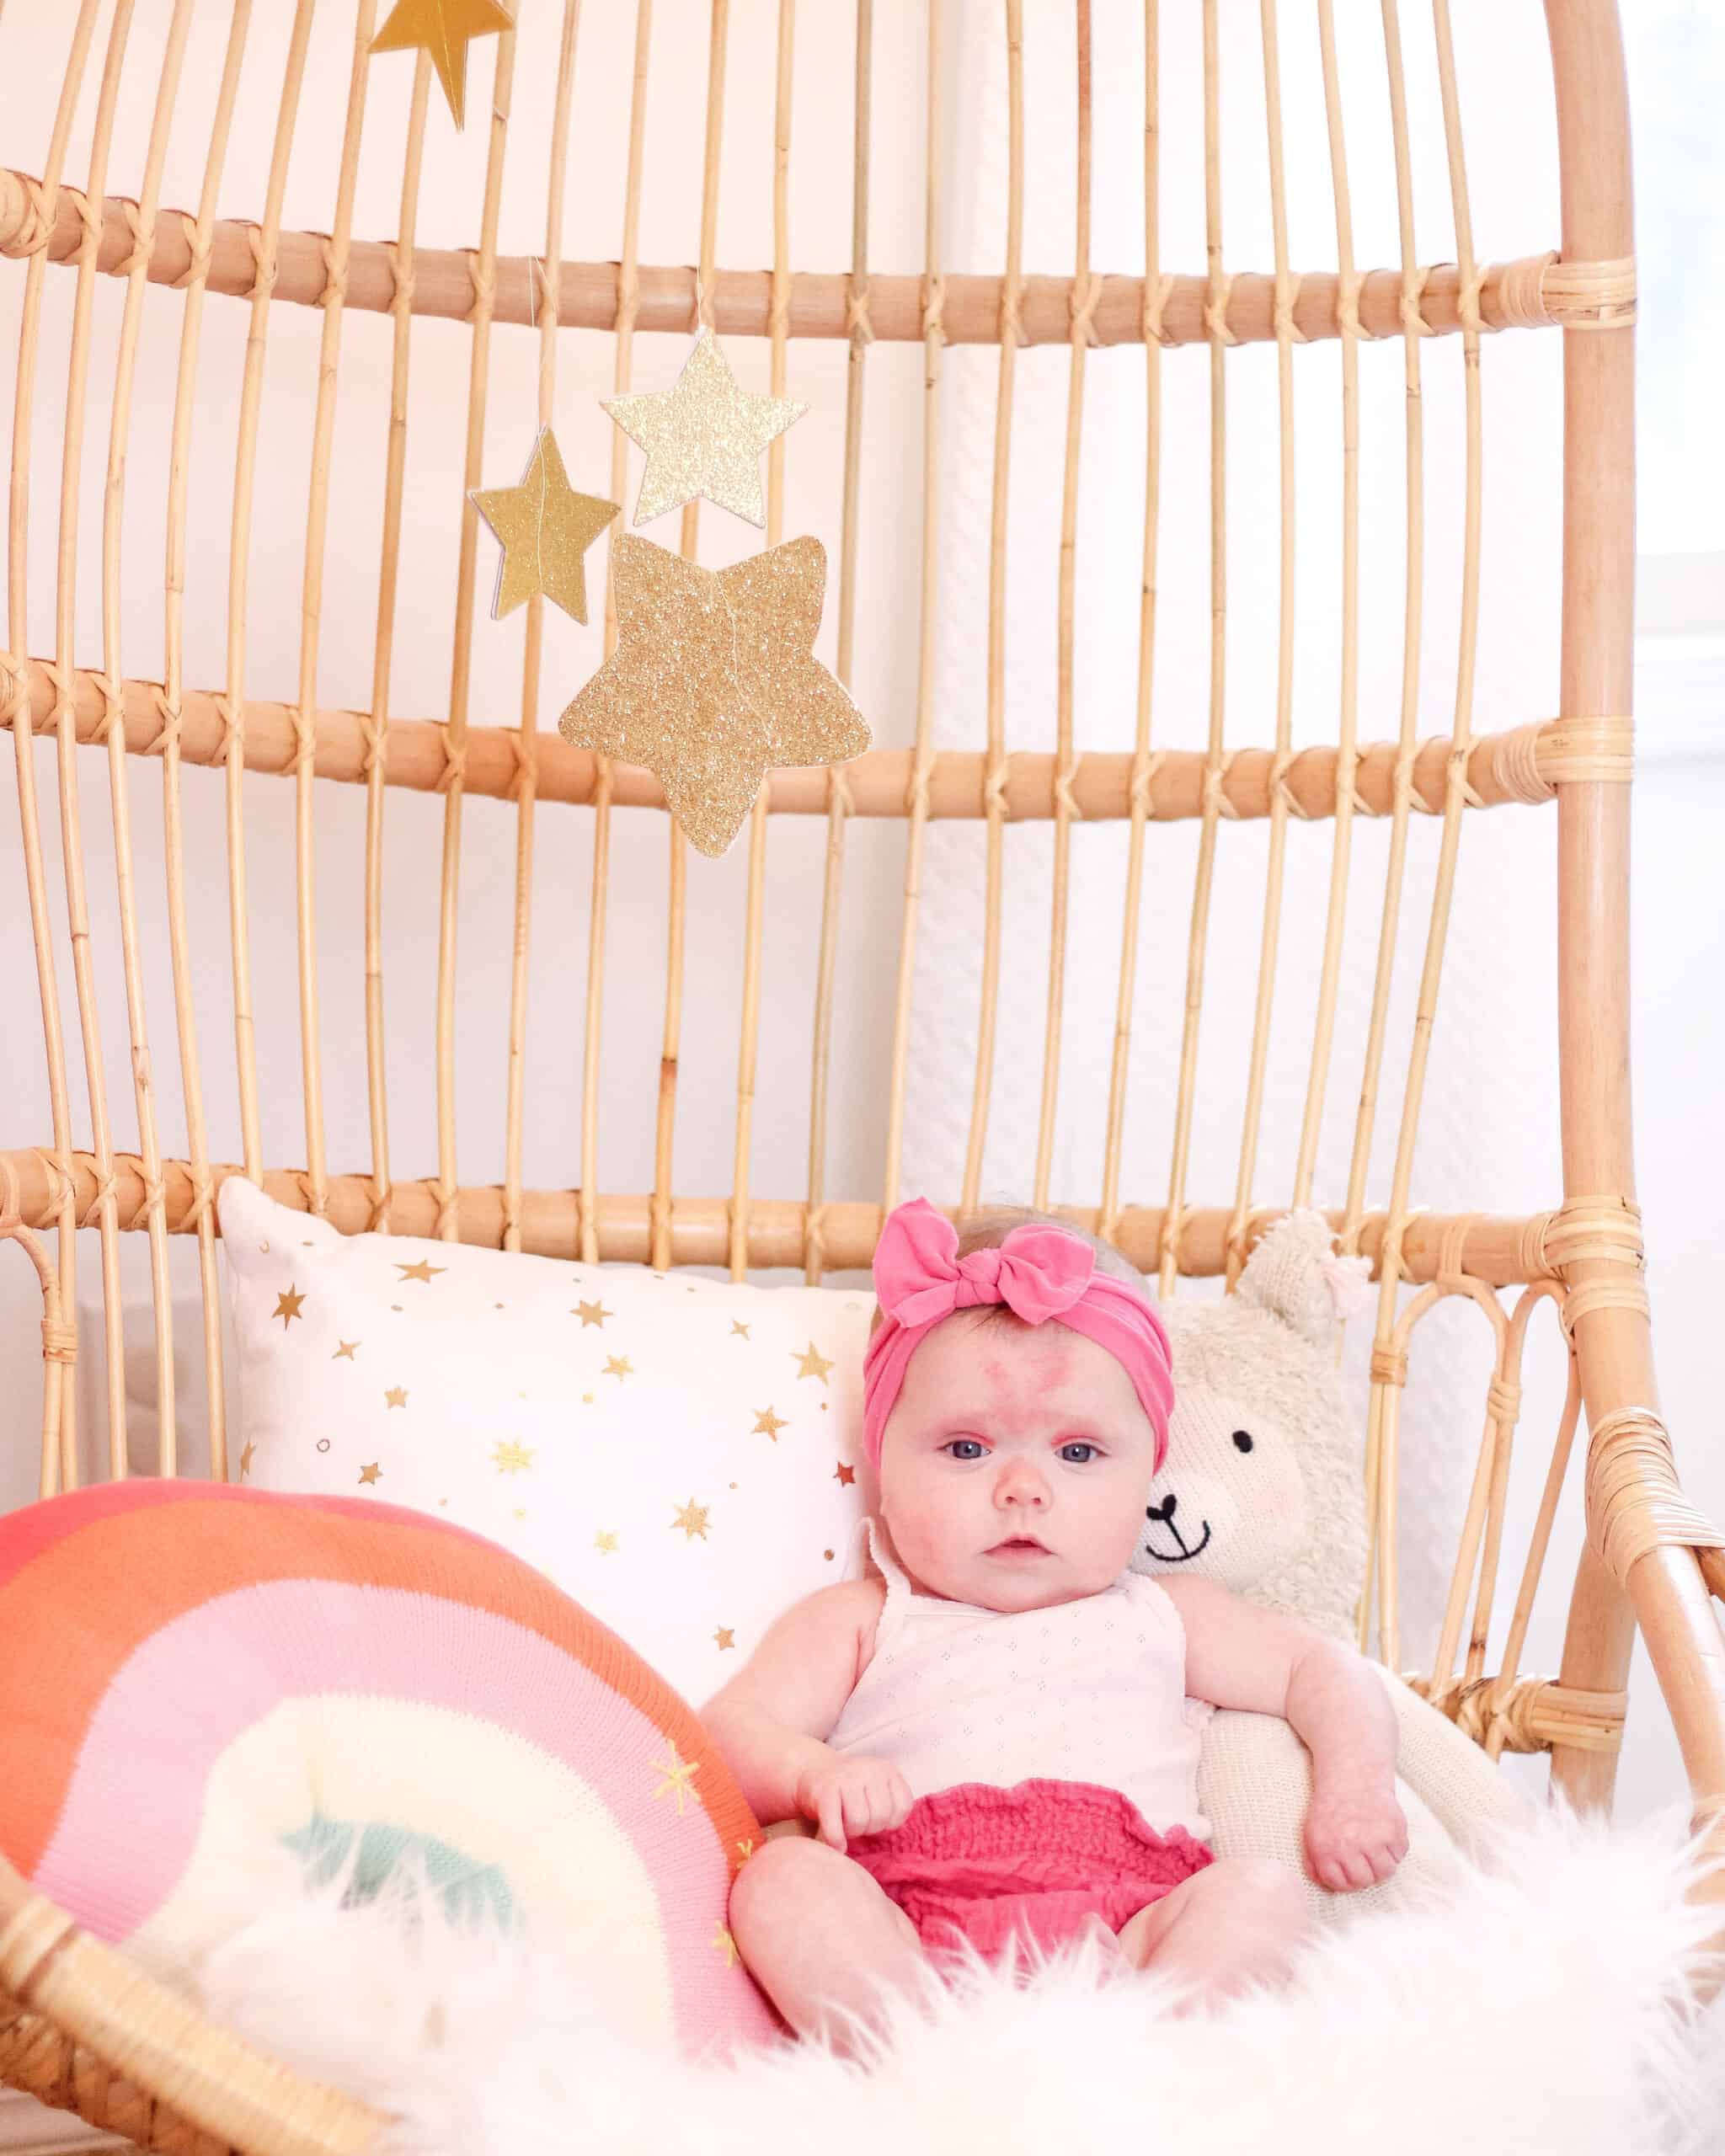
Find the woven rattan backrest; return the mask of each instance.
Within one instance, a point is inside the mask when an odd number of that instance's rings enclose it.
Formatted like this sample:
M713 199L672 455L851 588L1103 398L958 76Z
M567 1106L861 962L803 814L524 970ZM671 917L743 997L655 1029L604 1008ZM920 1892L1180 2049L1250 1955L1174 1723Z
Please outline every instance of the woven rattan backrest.
M81 1228L101 1267L109 1471L127 1465L121 1240L148 1250L162 1467L176 1471L171 1240L194 1242L215 1472L226 1472L213 1195L231 1167L344 1228L434 1235L592 1259L805 1273L866 1266L929 1102L914 1070L920 958L964 937L980 974L957 1187L929 1193L969 1205L985 1189L991 1108L1003 1059L1034 1065L1035 1131L1013 1193L1116 1239L1167 1294L1196 1276L1231 1285L1263 1223L1290 1203L1329 1208L1343 1251L1365 1252L1379 1281L1366 1470L1378 1532L1359 1630L1396 1662L1397 1416L1411 1334L1436 1303L1477 1306L1495 1344L1477 1470L1429 1688L1495 1749L1610 1750L1621 1721L1617 1680L1563 1699L1513 1678L1583 1393L1630 1443L1659 1433L1645 1373L1625 1076L1631 437L1627 138L1615 10L1591 1L1554 11L1563 222L1546 251L1496 262L1482 255L1447 0L1371 25L1374 77L1347 82L1344 43L1362 35L1329 1L1058 10L1071 60L1071 242L1059 271L1026 268L1027 115L1053 93L1027 65L1023 2L830 13L791 1L523 10L519 29L474 42L459 141L428 56L374 55L376 0L347 12L240 6L215 37L189 2L136 12L85 3L26 31L0 24L8 76L40 98L44 152L32 169L0 168L0 253L11 258L19 330L1 711L14 739L18 819L3 903L28 911L48 1126L0 1130L0 1219L35 1259L47 1310L42 1487L76 1475L72 1382ZM752 386L828 402L768 451L765 540L693 504L654 538L717 565L790 536L787 460L831 513L823 655L854 690L876 734L856 762L772 774L730 859L695 862L649 773L567 745L547 723L617 635L610 590L590 646L537 599L506 632L485 619L493 550L467 490L512 478L537 425L563 429L575 484L633 502L624 436L559 385L570 354L601 352L604 391L666 386L692 330L710 327ZM1562 1190L1532 1217L1420 1210L1414 1171L1463 825L1483 811L1560 820ZM1482 377L1495 334L1562 334L1568 408L1561 702L1508 728L1477 728ZM1087 397L1103 367L1142 364L1138 656L1130 684L1087 685L1114 715L1099 732L1081 668ZM1023 382L1058 348L1067 379L1052 598L1055 696L1030 738L1011 728L1008 542ZM1207 972L1217 884L1242 833L1267 836L1254 946L1229 953L1257 982L1229 1187L1201 1187L1194 1173ZM1398 707L1361 709L1362 345L1398 351L1405 390ZM1603 1388L1577 1364L1504 1659L1505 1679L1480 1699L1525 1333L1543 1300ZM1002 253L948 261L955 114L980 93L954 77L984 14L1003 102ZM1422 734L1429 664L1423 392L1459 381L1460 561L1445 621L1446 723ZM1314 465L1337 490L1340 559L1325 559L1337 691L1326 740L1296 725L1297 504ZM1240 554L1230 398L1254 346L1274 352L1273 467L1247 473L1277 537L1273 580L1231 592ZM1157 697L1159 568L1199 549L1208 559L1208 708L1186 733ZM943 515L957 354L985 348L995 452L985 517L971 530ZM1141 260L1120 264L1093 244L1097 116L1142 103ZM1115 1013L1103 1086L1082 1097L1062 1078L1073 955L1104 947ZM1297 109L1322 132L1328 236L1315 258L1290 239L1287 41L1309 60ZM1316 957L1310 1008L1278 1007L1294 845L1327 853L1322 913L1293 926ZM1275 1025L1306 1043L1292 1175L1266 1189L1261 1166ZM953 745L937 668L956 562L975 622L975 730ZM842 164L849 264L793 256L799 173ZM933 910L923 883L937 826L973 831L983 847L979 920ZM1263 163L1270 259L1234 266L1224 177L1243 136ZM1163 137L1188 130L1206 259L1165 260ZM1166 418L1177 364L1207 378L1206 484L1177 486ZM1148 895L1183 949L1183 994L1147 1035L1139 994ZM1348 923L1375 919L1370 1017L1343 1067L1337 1011ZM1274 650L1273 710L1229 700L1230 606ZM1014 842L1047 836L1040 941L1028 960L1011 926ZM1107 920L1075 908L1073 861L1123 838L1120 904ZM1301 366L1339 365L1339 421L1308 445L1295 423ZM1445 253L1422 245L1412 144L1442 141ZM1087 1117L1104 1133L1092 1188L1056 1184L1057 1132ZM298 590L259 585L250 570L291 499L302 566ZM771 259L726 258L728 189L743 189L771 234ZM536 1076L535 1013L578 1013L578 1063ZM129 626L162 548L158 678L134 660ZM1630 1506L1593 1522L1611 1571L1659 1540ZM333 116L339 158L313 184L294 165L308 109ZM1002 1038L1003 981L1041 969L1035 1038ZM292 979L254 977L259 916L293 921ZM1397 259L1358 253L1354 205L1394 201ZM689 1191L678 1163L723 1118L729 1176ZM691 263L643 243L644 210L679 202ZM194 468L225 467L223 532L193 528ZM264 1079L297 1057L299 1128L269 1122ZM430 643L448 653L446 690L421 702L403 683ZM1388 157L1363 172L1349 115L1368 97ZM230 1041L197 953L225 934ZM362 414L342 407L356 350L388 387ZM1345 1177L1323 1187L1326 1114L1348 1119ZM172 341L148 409L134 402L146 339ZM619 978L620 920L664 969ZM1165 1117L1165 1155L1135 1166L1135 1122ZM1225 77L1249 29L1255 115ZM549 915L537 898L572 858L583 886ZM449 179L459 229L431 226L421 198ZM440 495L414 491L415 459L448 448ZM357 207L390 175L394 237ZM667 74L686 85L669 132L654 104ZM805 974L793 1023L781 974L788 951ZM921 249L882 259L877 216ZM327 232L289 215L290 200L329 203ZM1413 19L1429 111L1411 109ZM1386 834L1363 889L1362 819ZM409 878L427 917L388 922ZM17 1028L30 1025L31 986L7 984ZM558 1171L528 1171L536 1118Z

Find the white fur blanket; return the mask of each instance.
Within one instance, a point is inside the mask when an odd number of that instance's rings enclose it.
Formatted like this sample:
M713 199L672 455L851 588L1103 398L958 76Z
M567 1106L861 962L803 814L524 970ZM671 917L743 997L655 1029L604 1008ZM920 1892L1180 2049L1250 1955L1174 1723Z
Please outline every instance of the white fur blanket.
M400 2156L534 2156L540 2151L697 2156L1102 2156L1130 2148L1203 2156L1274 2148L1279 2156L1715 2156L1725 2144L1725 1999L1698 2015L1686 1999L1708 1920L1681 1898L1698 1860L1682 1806L1630 1828L1610 1828L1557 1808L1528 1830L1497 1828L1482 1865L1460 1892L1403 1913L1365 1915L1318 1940L1284 1993L1257 1993L1192 2019L1165 2020L1168 1979L1101 1977L1093 1947L1060 1957L1019 1985L978 1965L965 1984L895 2003L893 2040L868 2068L788 2041L726 2061L692 2063L628 2044L605 2018L602 1942L576 1964L516 1939L453 1929L440 1918L403 1924L400 1908L341 1910L326 1889L254 1918L199 1972L203 2004L274 2053L390 2111Z

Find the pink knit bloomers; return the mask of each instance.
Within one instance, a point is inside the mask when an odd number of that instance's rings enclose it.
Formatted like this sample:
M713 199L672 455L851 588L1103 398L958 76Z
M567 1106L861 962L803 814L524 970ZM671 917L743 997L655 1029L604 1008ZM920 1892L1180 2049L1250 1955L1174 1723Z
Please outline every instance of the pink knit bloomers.
M1089 1783L1033 1777L1008 1788L969 1782L921 1796L896 1829L851 1838L846 1849L911 1919L930 1954L953 1949L957 1934L990 1959L1028 1935L1047 1953L1078 1935L1094 1914L1115 1933L1131 1916L1215 1860L1214 1852L1178 1823L1164 1834L1151 1828L1124 1793Z

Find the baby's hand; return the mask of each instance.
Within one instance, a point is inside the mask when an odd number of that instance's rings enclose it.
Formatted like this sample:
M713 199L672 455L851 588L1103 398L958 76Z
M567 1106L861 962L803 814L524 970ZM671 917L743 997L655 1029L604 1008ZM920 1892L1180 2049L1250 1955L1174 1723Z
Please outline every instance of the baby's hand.
M1408 1829L1391 1783L1367 1782L1316 1790L1305 1821L1305 1845L1313 1877L1320 1883L1337 1892L1355 1891L1388 1879L1408 1850Z
M903 1776L888 1761L864 1756L830 1753L805 1770L798 1781L795 1794L799 1812L818 1822L818 1837L841 1853L846 1849L847 1835L885 1832L902 1824L914 1801Z

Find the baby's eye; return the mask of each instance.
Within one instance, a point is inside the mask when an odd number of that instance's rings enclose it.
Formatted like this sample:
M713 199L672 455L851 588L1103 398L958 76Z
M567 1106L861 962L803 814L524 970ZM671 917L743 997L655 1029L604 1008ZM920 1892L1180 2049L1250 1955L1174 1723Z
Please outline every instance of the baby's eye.
M1088 1456L1097 1454L1097 1449L1091 1441L1070 1441L1060 1449L1063 1458L1076 1451L1087 1455L1085 1459L1068 1460L1068 1464L1079 1465L1087 1464Z
M949 1441L940 1449L953 1453L955 1447L970 1447L969 1452L954 1453L954 1457L968 1462L981 1456L982 1449L978 1440L966 1438Z

